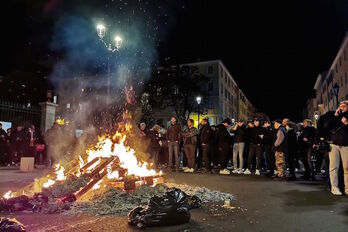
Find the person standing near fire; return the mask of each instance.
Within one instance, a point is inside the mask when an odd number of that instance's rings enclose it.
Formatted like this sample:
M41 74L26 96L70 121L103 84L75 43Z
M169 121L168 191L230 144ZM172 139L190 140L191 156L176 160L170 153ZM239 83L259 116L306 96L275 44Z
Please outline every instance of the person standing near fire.
M180 126L177 122L175 117L172 117L171 120L171 124L168 128L166 135L168 141L169 161L169 169L170 167L173 171L175 166L175 171L178 172L179 170L179 143L181 139L181 133L182 131ZM175 165L173 165L173 157L175 160Z
M188 163L188 168L183 171L185 172L189 172L193 173L194 172L195 160L196 148L197 144L197 140L198 130L192 125L194 125L194 121L191 119L190 118L187 122L187 127L183 133L182 134L184 142L184 150Z

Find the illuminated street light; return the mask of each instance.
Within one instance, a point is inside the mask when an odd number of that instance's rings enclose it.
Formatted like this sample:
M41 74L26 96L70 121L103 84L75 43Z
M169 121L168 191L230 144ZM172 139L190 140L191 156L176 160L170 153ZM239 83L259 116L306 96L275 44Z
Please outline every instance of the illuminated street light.
M118 36L116 36L115 39L115 46L117 50L119 50L122 44L122 38Z
M98 24L96 30L97 28L97 34L99 38L99 39L105 46L108 52L108 57L107 70L108 74L107 81L107 85L106 104L108 108L110 102L109 97L110 99L110 81L111 75L110 64L110 60L111 54L117 51L121 48L122 42L122 38L119 36L115 36L114 38L114 42L112 43L108 43L104 41L104 38L106 34L106 27L102 24ZM107 110L106 122L107 121L111 129L112 123L112 122L110 114Z
M104 39L103 38L105 35L105 26L101 24L100 24L98 25L97 26L97 32L100 39Z
M196 99L198 106L198 127L199 129L200 121L200 108L201 100L202 100L201 96L197 96Z
M196 99L198 105L200 105L202 98L199 96L197 96Z

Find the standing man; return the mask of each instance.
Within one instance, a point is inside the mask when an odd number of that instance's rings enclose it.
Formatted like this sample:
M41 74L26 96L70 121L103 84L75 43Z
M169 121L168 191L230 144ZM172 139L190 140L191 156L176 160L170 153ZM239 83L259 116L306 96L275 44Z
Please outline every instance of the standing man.
M315 180L313 167L311 159L313 149L313 145L316 133L315 129L312 125L311 120L307 119L306 118L303 122L304 127L300 136L299 137L299 142L301 142L302 146L301 145L302 158L305 169L304 179L307 180Z
M245 144L246 128L244 124L243 120L239 120L236 125L233 129L232 131L235 135L235 139L233 147L233 164L234 168L233 173L241 174L242 172L243 167L244 159L243 157ZM238 156L239 158L239 164L238 161Z
M273 151L272 151L275 132L274 128L272 128L271 123L270 121L266 120L264 123L263 128L264 126L264 136L262 141L266 155L267 164L269 172L269 174L267 175L273 176L277 175L277 172L275 168L275 155Z
M284 120L283 118L282 124L285 128L287 132L288 144L288 152L286 155L286 163L288 164L289 170L289 176L288 180L296 180L295 169L295 162L297 147L297 136L295 130L290 122L289 118L285 118Z
M274 143L274 147L275 153L276 163L278 178L280 180L285 180L284 176L286 167L285 164L285 160L286 154L288 151L288 143L287 134L285 129L282 125L282 120L278 119L274 121L274 128L277 130Z
M169 126L166 134L168 142L169 160L169 167L173 170L175 165L175 169L177 173L179 170L179 143L181 139L181 128L179 124L177 124L176 119L177 118L173 117L171 119L171 125ZM175 158L175 164L173 167L173 158Z
M184 172L189 172L193 173L194 172L195 160L196 149L197 143L197 139L198 131L194 126L193 127L194 123L193 119L189 119L187 122L187 127L182 134L184 142L184 150L188 163L188 169L185 169Z
M260 126L260 120L256 118L255 120L254 118L254 126L250 131L250 141L251 139L249 151L248 158L247 168L244 174L251 174L251 168L253 160L256 154L257 162L255 174L256 175L260 175L261 166L262 160L262 147L261 149L262 140L264 136L264 131L263 127Z
M208 119L206 118L204 118L201 122L201 126L199 134L199 145L201 146L203 165L203 172L210 172L211 168L211 163L209 155L210 147L210 139L211 131Z
M223 122L223 123L217 126L217 139L219 155L220 170L219 174L225 175L229 175L231 173L230 172L227 168L228 161L229 155L230 139L230 135L227 129L230 125L232 121L228 118L226 118Z
M341 159L344 173L345 194L348 195L348 101L342 101L339 106L335 113L331 118L329 122L330 133L329 137L332 142L330 145L329 160L330 160L329 165L331 188L331 193L334 195L343 195L338 186L338 171L340 164Z

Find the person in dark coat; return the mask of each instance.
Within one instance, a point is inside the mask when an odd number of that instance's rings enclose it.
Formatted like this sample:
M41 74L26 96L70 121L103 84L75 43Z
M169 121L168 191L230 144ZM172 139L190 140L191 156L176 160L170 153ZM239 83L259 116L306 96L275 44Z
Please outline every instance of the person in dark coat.
M306 180L315 180L314 172L312 163L311 159L313 148L314 141L316 136L316 131L312 124L311 120L307 119L306 118L303 122L304 127L301 134L298 139L298 140L301 145L301 151L302 159L305 169L305 173L303 177Z
M254 122L254 126L250 131L250 144L248 158L247 168L244 173L245 174L251 174L251 168L253 160L256 154L257 162L255 174L256 175L260 175L261 166L262 160L262 146L261 148L263 138L265 133L263 127L261 127L259 119L255 119Z
M288 152L286 155L286 162L289 168L289 175L288 180L296 180L295 169L295 163L297 148L297 136L295 131L294 124L290 122L290 119L286 118L284 120L283 118L282 124L285 128L287 132L288 144Z
M210 136L209 147L209 158L213 164L213 169L217 169L218 168L219 158L218 160L219 156L218 158L219 153L218 146L217 131L217 127L214 125L212 125L211 128Z
M227 168L229 155L230 141L230 135L227 129L231 124L231 120L227 117L221 124L217 126L217 141L219 153L220 172L218 173L225 175L231 174L230 173L230 172Z
M18 125L15 131L11 136L12 137L13 151L13 156L12 161L13 159L14 163L18 165L20 161L21 157L23 157L25 153L26 143L26 133L22 125Z
M272 150L274 139L275 133L276 133L275 129L271 126L271 122L267 120L266 120L263 125L264 129L264 135L262 141L263 147L266 154L267 166L268 166L269 174L267 174L273 176L277 174L275 167L275 154L273 150Z
M329 138L331 142L330 146L329 159L330 160L329 165L330 173L331 193L334 195L343 195L339 188L338 184L339 174L338 170L341 162L342 161L343 170L344 174L344 190L346 195L348 195L348 101L342 101L337 109L334 114L329 121L329 130L330 128Z
M211 135L211 131L208 119L206 118L204 118L201 122L201 127L199 131L199 144L201 147L202 154L203 168L203 172L210 172L211 170L211 161L209 155Z

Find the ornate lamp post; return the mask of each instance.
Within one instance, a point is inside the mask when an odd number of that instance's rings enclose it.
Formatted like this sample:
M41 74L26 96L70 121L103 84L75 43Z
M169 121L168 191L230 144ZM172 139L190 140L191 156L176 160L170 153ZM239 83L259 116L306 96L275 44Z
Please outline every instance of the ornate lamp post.
M197 96L196 99L198 106L198 127L199 129L200 121L200 108L201 100L202 100L201 96Z
M110 63L110 58L112 53L119 51L120 47L121 49L122 42L122 38L119 36L115 36L114 39L114 43L108 43L104 41L104 38L106 33L106 29L104 25L100 24L98 25L97 26L97 34L99 38L99 39L105 46L108 52L108 56L107 73L107 89L106 104L108 108L108 106L110 102L110 80L111 76ZM109 110L107 110L107 121L109 125L110 129L112 125L110 114L109 116Z

